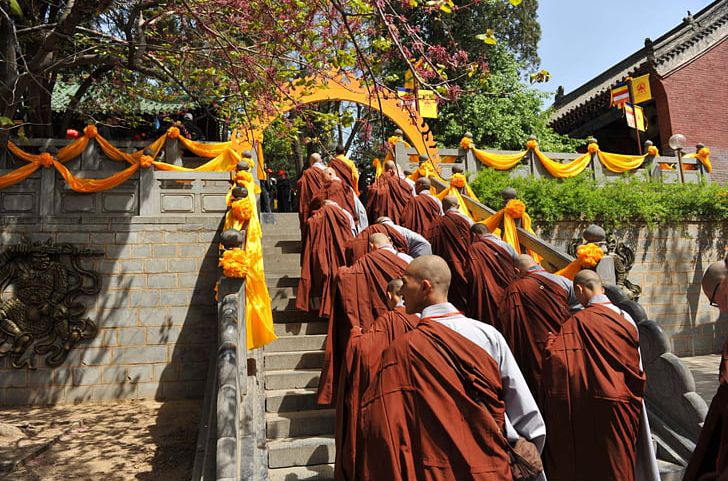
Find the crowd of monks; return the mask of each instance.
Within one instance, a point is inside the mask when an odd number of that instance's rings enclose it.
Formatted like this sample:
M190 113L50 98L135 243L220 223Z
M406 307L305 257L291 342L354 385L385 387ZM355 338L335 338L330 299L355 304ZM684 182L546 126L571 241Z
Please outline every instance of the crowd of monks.
M382 173L366 191L366 206L359 199L356 165L340 151L326 166L316 153L298 182L300 222L303 242L301 279L297 294L297 307L328 320L328 337L317 397L318 404L336 406L336 480L372 481L549 479L553 481L658 481L659 475L644 400L646 377L642 366L637 325L628 313L611 303L596 272L584 269L572 280L547 272L533 258L497 237L483 224L473 222L458 196L436 196L428 177L403 175L394 161L386 161ZM687 481L728 480L728 351L721 369L721 387L706 420L706 426L688 470ZM710 267L704 279L704 290L714 304L728 311L727 260ZM534 469L530 475L517 467Z

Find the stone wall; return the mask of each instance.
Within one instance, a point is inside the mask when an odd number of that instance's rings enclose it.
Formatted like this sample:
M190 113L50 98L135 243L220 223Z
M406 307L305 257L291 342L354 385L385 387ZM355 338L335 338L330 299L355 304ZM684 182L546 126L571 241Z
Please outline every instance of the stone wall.
M102 281L101 293L86 303L90 308L87 314L100 328L95 339L77 346L61 366L54 369L47 368L40 357L37 370L12 369L7 358L0 359L0 405L73 403L122 399L146 399L167 400L203 397L211 350L215 346L217 315L213 289L219 273L217 265L217 236L221 222L221 217L164 217L123 218L77 217L36 219L0 218L0 249L20 241L22 234L33 240L52 240L103 251L105 256L84 258L82 266L100 273Z
M635 250L635 264L629 277L631 281L640 285L643 291L639 301L645 308L649 317L659 324L670 339L673 352L679 356L688 356L718 353L728 333L728 315L719 316L717 308L710 307L706 296L701 293L702 274L709 264L724 257L728 239L728 222L720 223L688 223L670 227L652 228L638 224L614 231L617 237ZM588 224L561 222L550 232L539 232L543 239L565 250L570 240L578 236Z

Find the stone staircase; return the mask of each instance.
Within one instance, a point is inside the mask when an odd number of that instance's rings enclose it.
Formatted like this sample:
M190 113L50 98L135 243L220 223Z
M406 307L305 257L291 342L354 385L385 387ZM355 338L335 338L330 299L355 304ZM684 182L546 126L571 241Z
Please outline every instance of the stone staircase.
M275 330L280 339L265 348L264 355L267 436L268 440L270 481L333 480L335 409L320 409L314 401L323 359L323 350L328 324L314 316L295 310L295 297L300 271L300 234L297 214L263 214L265 269L272 302Z

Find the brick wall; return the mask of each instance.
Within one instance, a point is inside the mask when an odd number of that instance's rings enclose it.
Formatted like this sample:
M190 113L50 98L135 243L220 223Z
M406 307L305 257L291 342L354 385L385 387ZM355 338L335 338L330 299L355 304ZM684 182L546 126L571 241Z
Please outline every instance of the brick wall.
M668 100L670 131L665 133L663 122L664 112L660 112L661 120L661 137L665 148L670 135L677 132L686 135L691 147L686 151L693 152L692 146L700 142L710 147L716 179L728 180L728 102L725 98L728 94L728 76L724 75L725 67L728 63L728 37L696 59L662 79L662 87Z
M75 348L61 367L49 369L40 361L37 370L12 369L8 359L0 359L0 405L29 404L56 404L123 399L148 399L167 400L203 397L210 354L216 339L216 309L213 290L218 275L216 234L220 226L220 218L166 217L123 219L76 218L51 222L14 224L8 219L0 220L0 248L16 243L24 233L32 240L52 240L102 250L104 257L84 259L83 266L100 273L102 281L101 293L86 304L91 307L87 314L100 327L96 338Z
M686 356L718 353L728 333L728 316L719 314L716 308L710 307L706 296L701 293L702 274L710 263L721 259L728 244L728 223L688 223L675 227L652 229L639 225L616 231L615 235L635 250L636 260L629 279L643 288L639 303L646 309L648 316L659 324L670 339L674 354L680 356ZM588 224L559 222L553 231L539 234L546 240L565 250L570 240L579 235Z

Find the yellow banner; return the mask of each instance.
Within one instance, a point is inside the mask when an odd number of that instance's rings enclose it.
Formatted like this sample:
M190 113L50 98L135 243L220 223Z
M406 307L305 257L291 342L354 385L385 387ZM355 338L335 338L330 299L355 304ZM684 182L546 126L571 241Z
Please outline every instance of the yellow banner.
M438 116L437 104L434 91L428 90L418 90L419 106L419 110L421 117L426 118L437 118Z
M625 104L625 113L628 126L632 128L638 128L639 130L644 132L646 129L646 125L645 121L642 107L637 106L633 106L629 104Z
M645 74L645 75L632 79L632 90L634 99L634 103L640 103L648 101L652 99L649 78L649 74Z

